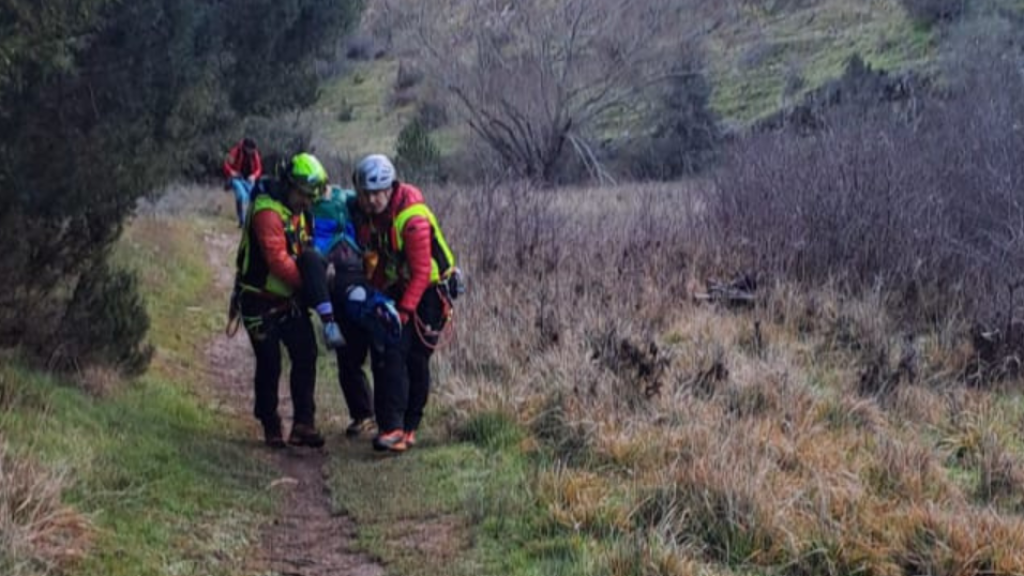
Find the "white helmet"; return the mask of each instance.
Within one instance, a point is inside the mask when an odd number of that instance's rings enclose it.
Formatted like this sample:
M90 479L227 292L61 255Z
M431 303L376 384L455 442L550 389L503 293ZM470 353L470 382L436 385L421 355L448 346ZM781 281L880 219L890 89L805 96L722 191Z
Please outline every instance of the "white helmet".
M376 191L390 188L395 180L395 170L393 164L384 154L372 154L359 161L353 173L353 185L357 190Z

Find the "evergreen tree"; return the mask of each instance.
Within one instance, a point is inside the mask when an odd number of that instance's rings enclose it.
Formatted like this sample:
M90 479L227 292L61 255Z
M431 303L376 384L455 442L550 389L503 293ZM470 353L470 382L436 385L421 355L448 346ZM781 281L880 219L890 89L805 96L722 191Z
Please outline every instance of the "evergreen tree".
M0 294L0 346L50 340L84 270L105 269L107 254L139 197L180 171L196 143L212 134L224 134L246 116L263 115L311 104L318 91L312 60L357 21L362 1L278 0L132 0L0 0L0 200L5 208L0 213L0 272L9 284Z

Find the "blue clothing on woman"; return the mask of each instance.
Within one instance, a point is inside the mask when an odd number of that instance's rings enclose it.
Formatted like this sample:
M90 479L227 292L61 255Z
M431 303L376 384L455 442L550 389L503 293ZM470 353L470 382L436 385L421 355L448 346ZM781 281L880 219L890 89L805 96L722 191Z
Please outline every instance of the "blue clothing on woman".
M363 251L358 244L353 219L358 212L355 191L332 186L326 194L315 202L312 209L313 217L313 245L335 268L335 287L333 291L336 309L361 328L367 330L375 342L396 341L400 334L401 324L393 301L370 286L363 269Z

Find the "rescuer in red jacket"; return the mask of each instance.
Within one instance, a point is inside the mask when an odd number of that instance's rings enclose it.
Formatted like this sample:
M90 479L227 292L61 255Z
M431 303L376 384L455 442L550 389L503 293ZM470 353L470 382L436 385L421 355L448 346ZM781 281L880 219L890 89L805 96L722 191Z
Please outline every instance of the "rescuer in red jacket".
M385 155L375 154L363 158L354 169L353 180L360 207L370 217L359 229L360 242L377 257L372 273L372 284L394 299L402 321L402 334L398 342L373 353L374 401L379 433L373 440L374 449L381 451L403 452L416 442L416 435L428 397L431 383L429 360L450 317L451 299L458 290L453 288L458 275L454 257L434 216L425 203L422 192L414 186L397 181L394 167Z
M255 142L249 138L245 138L229 150L222 168L229 187L234 191L236 202L236 212L239 228L244 227L246 215L254 186L262 174L262 160Z

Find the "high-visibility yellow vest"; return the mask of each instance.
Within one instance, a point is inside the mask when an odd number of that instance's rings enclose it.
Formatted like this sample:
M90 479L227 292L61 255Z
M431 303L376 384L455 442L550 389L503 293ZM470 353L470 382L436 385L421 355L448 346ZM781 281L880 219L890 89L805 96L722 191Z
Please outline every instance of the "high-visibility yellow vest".
M435 284L452 271L455 267L455 258L448 245L435 216L425 204L418 203L407 207L398 213L394 220L392 228L390 232L391 248L397 258L388 258L384 273L387 281L390 285L403 277L407 279L409 275L403 254L404 242L403 235L404 229L409 220L414 217L422 217L428 220L431 226L431 283Z
M238 251L237 262L241 287L243 291L267 293L287 299L293 295L294 289L283 280L271 273L265 256L259 243L253 236L252 223L257 213L267 210L274 212L281 218L286 238L288 253L296 257L309 240L305 214L300 214L296 225L292 211L283 203L266 194L258 194L254 201L251 213L247 219L246 226Z

